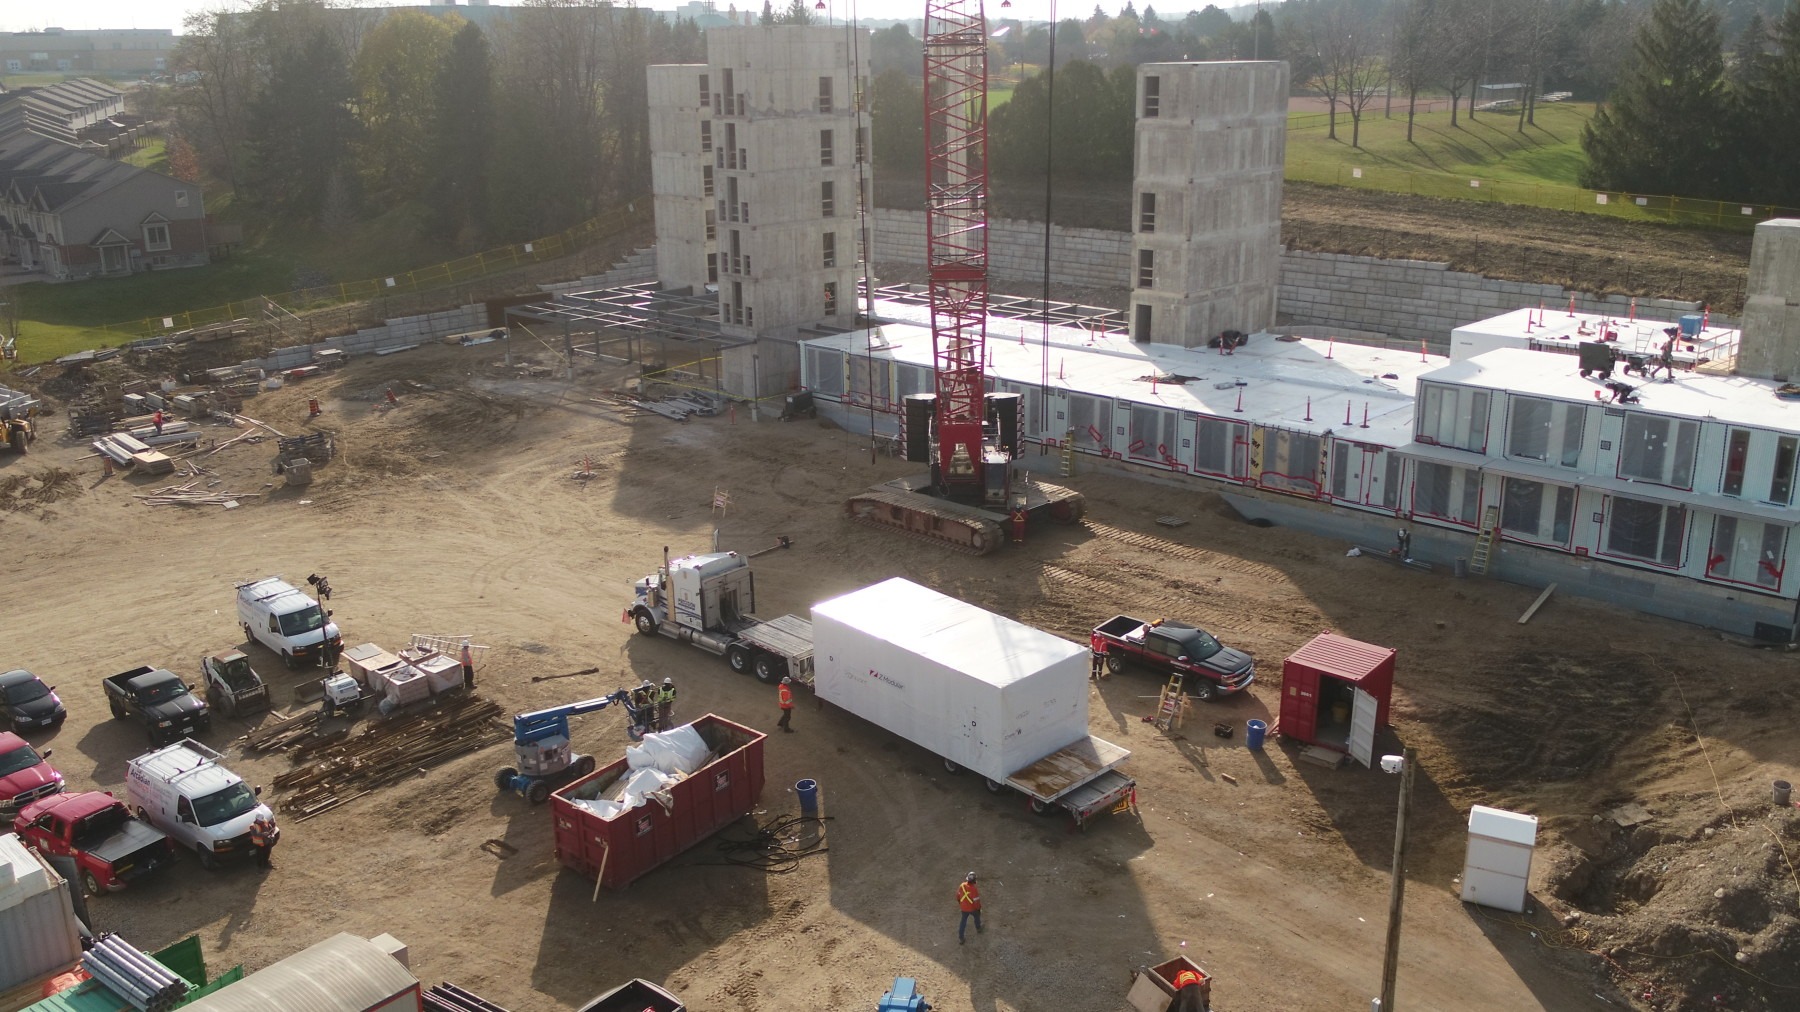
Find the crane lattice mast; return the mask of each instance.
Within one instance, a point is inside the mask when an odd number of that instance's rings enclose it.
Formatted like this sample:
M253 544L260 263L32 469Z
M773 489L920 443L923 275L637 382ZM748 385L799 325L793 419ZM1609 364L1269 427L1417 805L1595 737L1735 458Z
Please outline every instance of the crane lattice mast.
M924 87L927 194L926 220L928 265L936 386L937 470L943 492L954 499L982 496L982 439L985 416L984 363L988 297L987 164L987 36L981 0L928 0L924 32Z

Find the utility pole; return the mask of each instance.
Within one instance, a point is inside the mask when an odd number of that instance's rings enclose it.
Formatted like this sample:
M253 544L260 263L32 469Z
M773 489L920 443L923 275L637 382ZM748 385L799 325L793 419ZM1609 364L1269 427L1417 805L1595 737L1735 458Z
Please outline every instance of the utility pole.
M1406 746L1401 757L1383 756L1381 764L1386 772L1395 772L1394 766L1398 765L1401 776L1391 877L1390 905L1378 1012L1393 1012L1405 879L1405 865L1408 837L1408 819L1416 762L1414 749Z

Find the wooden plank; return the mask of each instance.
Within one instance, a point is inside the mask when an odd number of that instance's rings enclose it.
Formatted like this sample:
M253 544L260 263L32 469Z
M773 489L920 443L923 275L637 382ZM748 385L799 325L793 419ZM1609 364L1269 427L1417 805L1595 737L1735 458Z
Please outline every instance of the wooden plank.
M1517 624L1526 624L1535 614L1538 610L1550 597L1557 588L1557 583L1550 583L1541 593L1517 621Z

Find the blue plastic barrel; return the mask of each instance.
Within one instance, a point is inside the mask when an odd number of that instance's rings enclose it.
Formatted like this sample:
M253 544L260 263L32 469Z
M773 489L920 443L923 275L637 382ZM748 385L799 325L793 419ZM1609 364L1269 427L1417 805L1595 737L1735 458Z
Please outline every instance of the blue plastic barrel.
M795 791L798 797L802 816L807 817L816 817L818 813L818 783L813 779L802 779L795 784Z
M1260 719L1249 719L1247 723L1246 746L1252 750L1261 750L1264 744L1268 725Z
M1699 335L1701 330L1702 316L1695 314L1681 315L1679 319L1680 333L1685 338L1693 338Z

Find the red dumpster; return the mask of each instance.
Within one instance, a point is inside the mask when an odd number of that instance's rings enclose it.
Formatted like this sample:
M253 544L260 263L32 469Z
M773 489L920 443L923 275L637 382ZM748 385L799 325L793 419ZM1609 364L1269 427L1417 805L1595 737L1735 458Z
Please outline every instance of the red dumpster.
M711 713L692 722L712 755L705 765L668 789L668 805L653 800L607 819L575 801L611 798L628 767L624 757L552 793L551 801L556 857L565 866L608 888L621 888L752 811L764 786L763 753L765 734Z

